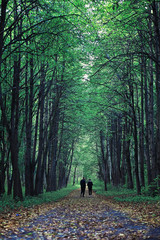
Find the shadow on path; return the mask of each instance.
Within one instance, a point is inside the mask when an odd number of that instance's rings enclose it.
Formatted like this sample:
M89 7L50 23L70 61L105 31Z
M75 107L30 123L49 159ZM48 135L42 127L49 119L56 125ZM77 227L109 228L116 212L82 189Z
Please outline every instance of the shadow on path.
M20 227L14 232L8 232L7 236L1 237L1 239L69 239L74 239L81 240L88 239L92 240L97 239L125 239L129 240L144 239L148 239L153 240L160 239L160 228L153 228L139 222L135 219L131 219L125 214L119 211L116 211L110 208L107 204L107 198L102 197L95 194L88 196L88 191L85 197L80 197L80 190L75 190L65 198L57 202L52 204L52 208L44 214L31 221Z

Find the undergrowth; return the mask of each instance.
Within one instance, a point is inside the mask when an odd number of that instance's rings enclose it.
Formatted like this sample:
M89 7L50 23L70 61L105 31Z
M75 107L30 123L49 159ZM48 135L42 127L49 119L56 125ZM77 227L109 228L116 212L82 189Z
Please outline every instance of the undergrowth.
M104 190L104 183L100 181L96 181L94 187L94 191L98 194L108 196L114 196L127 195L136 194L136 191L134 190L128 189L125 187L119 187L121 186L117 187L119 186L115 187L111 185L111 184L107 186L107 191Z
M48 202L56 201L66 196L72 191L78 188L76 187L78 186L69 186L56 191L50 192L46 192L37 196L29 196L25 197L23 201L15 201L12 196L9 196L5 194L0 198L0 212L8 211L8 210L12 209L16 209L20 207L31 207L45 203L50 203Z
M146 202L151 203L156 202L160 202L160 196L153 197L151 196L138 195L136 196L120 197L114 197L115 200L121 202L126 202L141 203Z
M143 190L141 195L137 195L136 193L136 189L130 190L132 189L127 189L125 186L121 187L115 187L111 185L111 184L107 186L107 191L104 190L104 183L97 180L94 186L94 190L97 194L102 195L107 197L111 197L112 196L116 201L123 202L131 202L135 203L146 202L150 203L155 202L159 202L160 204L160 195L155 196L146 194L149 192Z

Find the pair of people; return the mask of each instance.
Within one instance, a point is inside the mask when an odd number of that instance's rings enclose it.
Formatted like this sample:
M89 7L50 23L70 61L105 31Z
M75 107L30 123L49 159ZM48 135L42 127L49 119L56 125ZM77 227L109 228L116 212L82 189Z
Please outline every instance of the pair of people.
M81 188L81 195L84 197L86 185L86 181L84 177L83 178L80 182ZM92 188L93 184L90 178L87 184L89 193L89 195L92 195Z

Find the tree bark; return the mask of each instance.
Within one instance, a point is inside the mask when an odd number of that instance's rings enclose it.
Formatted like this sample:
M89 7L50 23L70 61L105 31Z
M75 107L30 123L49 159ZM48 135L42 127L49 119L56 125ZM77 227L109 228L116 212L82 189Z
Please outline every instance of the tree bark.
M0 131L0 196L5 193L5 162L4 164L5 158L6 146L4 138L4 130L2 131Z
M148 184L149 186L152 180L152 178L151 173L152 175L150 161L149 144L149 113L148 108L149 110L148 101L148 88L147 84L146 67L146 61L144 61L144 81L145 97L145 110L146 126L145 136L146 142L146 156L147 170L147 174Z
M149 139L150 145L149 143L150 149L150 156L152 167L152 180L156 178L157 174L156 162L155 149L155 144L154 127L154 103L153 84L154 80L153 73L153 61L154 60L150 59L150 67L149 65L150 73L149 90ZM154 40L152 28L152 22L151 17L152 19L151 10L150 8L149 30L150 36L150 41L149 43L150 47L152 56L153 54L153 46Z
M159 15L160 7L158 2L154 1L153 1L152 5L154 20L155 38L155 44L156 62L156 102L157 106L156 113L156 117L157 123L156 121L157 126L156 139L156 146L157 154L156 158L157 162L157 174L160 175L160 26ZM158 183L160 188L160 180Z
M18 199L23 200L21 183L20 177L20 174L18 165L19 155L19 142L18 140L19 136L18 131L19 133L19 93L20 73L20 47L18 56L14 54L14 73L13 80L12 93L11 112L11 136L10 140L11 148L11 158L13 169L13 195L14 199ZM16 0L14 2L14 19L16 22L17 16L17 4ZM15 25L14 34L15 39L17 36L17 32L18 32L22 31L20 30L18 25L18 29L17 30ZM19 36L17 40L20 40ZM21 23L20 26L21 28Z
M40 118L39 135L39 143L38 150L37 163L37 167L35 183L35 194L37 195L43 192L43 185L42 187L43 180L41 179L42 163L43 156L44 150L44 99L44 83L45 79L44 72L44 65L42 65L41 68L41 80L39 93L40 103Z
M130 133L130 126L128 122L127 123L127 118L125 118L125 134L126 138L125 143L125 155L127 166L127 185L128 189L133 189L134 185L133 186L132 170L130 156L130 137L129 139Z
M76 177L77 165L74 167L73 182L73 186L74 186L76 181Z
M140 122L140 138L139 142L140 148L140 169L141 185L144 186L145 186L144 171L144 97L143 99L144 93L144 83L143 85L144 79L144 60L142 55L141 60L141 105Z
M47 191L55 191L57 188L57 177L56 173L57 163L57 156L58 142L58 138L59 120L59 98L57 95L57 97L54 101L52 108L53 108L53 115L50 126L50 130L48 139L49 147L49 156L48 163L47 186Z
M11 112L11 135L10 139L11 149L11 158L13 169L13 195L14 199L18 198L21 200L23 199L22 192L21 184L20 175L18 164L19 147L18 136L19 116L19 84L20 78L19 80L20 66L20 60L15 60L14 63L14 75L12 91L12 95Z
M72 142L71 150L71 154L69 167L68 172L66 178L66 187L67 187L70 175L72 165L74 152L74 139Z
M116 151L117 155L116 157L117 161L116 168L116 175L117 181L116 179L117 185L120 183L121 183L121 173L120 169L121 159L121 143L120 139L122 138L122 132L121 123L121 119L119 115L118 118L116 121Z
M102 161L104 168L103 177L104 181L105 191L107 191L107 171L106 166L105 151L105 147L104 142L105 140L103 131L101 129L100 134L100 141L101 151Z
M25 164L25 194L26 196L29 195L33 196L34 194L33 179L34 176L32 158L32 128L33 102L33 58L31 58L30 61L30 69L29 88L28 85L28 59L25 61L27 61L26 64L26 88L25 86L26 92L26 109L25 113L26 117L26 145Z
M134 97L134 93L133 84L131 83L129 83L129 87L131 98L131 106L133 117L133 128L134 144L134 149L135 157L134 155L135 161L135 170L136 182L137 194L140 194L141 193L141 189L139 177L139 172L138 155L138 141L137 124L137 119L135 109Z

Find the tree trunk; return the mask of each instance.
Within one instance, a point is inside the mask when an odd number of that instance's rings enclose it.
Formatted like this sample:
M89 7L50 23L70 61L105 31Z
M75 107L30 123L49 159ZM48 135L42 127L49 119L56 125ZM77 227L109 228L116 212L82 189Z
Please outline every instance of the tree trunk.
M131 98L131 105L133 117L133 128L134 144L134 149L135 157L134 155L135 161L135 170L136 182L137 194L140 194L141 193L141 189L139 177L138 155L138 142L137 125L137 119L135 110L134 95L134 91L132 83L129 83L129 86Z
M128 189L133 189L134 186L133 185L132 170L131 166L130 153L130 139L128 137L130 134L130 127L128 122L127 124L127 118L125 118L125 134L126 138L125 143L125 155L127 166L127 185Z
M32 125L33 99L33 60L31 57L30 62L30 81L29 79L30 85L28 90L28 58L26 61L26 83L26 114L25 112L26 118L26 145L25 164L25 193L26 197L28 195L34 196L33 179L32 158ZM30 92L28 91L29 89L30 91Z
M8 0L2 0L1 3L1 7L0 24L0 107L2 114L2 118L1 120L3 124L3 126L5 126L7 130L9 137L11 137L11 131L8 120L7 121L6 110L4 104L4 102L2 96L2 86L1 88L2 77L1 73L2 59L4 43L4 31L5 27L6 13L7 8ZM2 154L1 157L0 165L1 163L0 172L1 170L0 177L0 193L4 193L4 182L5 178L4 173L4 153L2 149L1 154ZM2 142L2 137L1 140ZM4 147L4 144L3 145Z
M152 175L150 163L149 144L149 119L148 102L148 89L147 84L146 67L146 61L144 61L144 81L145 97L145 109L146 125L145 137L146 141L146 154L147 170L147 174L148 184L149 186L152 180L152 178L151 173Z
M1 151L0 158L1 156L0 163L0 195L5 193L5 167L4 163L5 157L5 146L4 139L2 144L0 141L0 147L1 145L0 150ZM2 140L2 137L0 133L0 137ZM3 144L3 148L2 146Z
M150 149L150 156L152 167L152 178L155 179L157 175L156 161L155 152L155 145L154 128L154 106L153 108L154 104L153 87L154 78L153 75L153 61L154 60L150 59L150 67L149 65L150 73L149 91L149 139L150 145L149 143ZM150 40L150 45L151 53L153 56L153 40L152 25L151 19L152 17L150 17L149 22L149 26ZM150 16L151 16L151 8L150 10Z
M118 119L116 121L116 154L117 152L116 156L117 154L116 160L117 158L116 171L116 175L117 181L116 179L117 185L121 183L121 173L120 169L121 159L121 143L120 139L122 138L122 134L121 121L120 117L118 115Z
M19 147L18 136L19 116L19 84L20 78L19 80L20 66L20 60L15 60L14 63L14 75L12 91L12 95L11 112L11 135L10 139L11 149L11 158L13 169L13 195L14 199L18 198L21 200L23 199L22 195L22 191L18 163Z
M123 142L122 147L122 157L121 170L120 168L121 174L121 181L122 185L125 185L126 179L125 181L126 173L126 165L125 150L125 145L126 147L125 140L125 136L126 138L125 133L125 124L123 124L122 139L122 144Z
M73 180L73 186L74 186L76 181L76 177L77 165L76 165L74 169Z
M141 185L144 186L145 186L144 173L144 102L143 98L144 94L144 85L143 87L144 76L143 71L144 73L144 60L142 56L141 59L141 106L140 123L140 135L139 140L140 138L139 142L140 150L140 169Z
M55 191L57 188L57 177L56 173L57 163L57 155L58 141L58 137L59 119L59 99L56 99L53 105L54 112L53 117L50 128L49 139L50 145L49 149L50 153L50 157L48 163L48 177L47 175L48 180L47 187L47 191Z
M35 183L35 194L37 195L43 192L43 188L42 184L43 180L41 179L42 163L44 148L44 83L45 79L44 72L44 67L42 64L41 69L41 80L39 94L40 100L40 118L39 135L39 143L38 150L37 163L37 167Z
M1 129L0 130L0 195L5 193L5 175L6 169L5 164L6 166L5 162L5 159L7 151L6 147L5 136L5 128ZM2 115L1 117L0 126L4 126L3 121Z
M4 40L4 30L5 26L6 12L8 1L9 0L2 0L1 5L1 9L0 24L0 73L1 75L1 70L2 56L3 52Z
M105 149L104 145L105 147L104 142L105 140L104 135L102 129L100 132L100 139L101 151L102 161L104 168L103 176L105 188L105 191L107 191L107 173L106 164L105 153Z
M13 80L12 93L11 112L11 136L10 140L11 148L11 158L13 169L13 195L14 199L19 198L21 201L23 197L22 194L22 190L21 185L20 174L18 165L19 155L19 142L18 140L19 136L18 132L19 128L19 93L20 73L20 57L21 59L20 52L20 44L19 47L19 55L15 54L14 57L14 73ZM20 43L20 35L17 34L20 33L22 29L21 28L22 26L20 22L20 25L14 27L14 39L18 38L18 39ZM17 4L16 0L14 0L14 20L16 23L17 19Z
M69 178L70 174L72 165L74 152L74 139L72 142L71 153L70 162L68 172L66 179L66 188L69 180Z
M154 19L155 37L155 44L156 62L156 100L157 106L156 113L156 117L157 123L156 121L157 126L156 141L157 159L157 174L160 175L160 26L159 15L160 7L158 2L154 1L153 0L152 6ZM159 188L160 186L160 180L159 182Z

